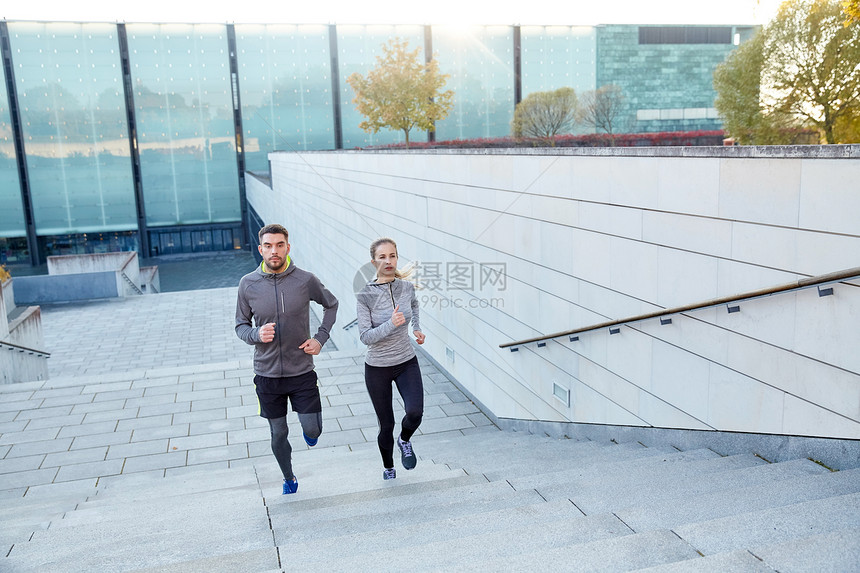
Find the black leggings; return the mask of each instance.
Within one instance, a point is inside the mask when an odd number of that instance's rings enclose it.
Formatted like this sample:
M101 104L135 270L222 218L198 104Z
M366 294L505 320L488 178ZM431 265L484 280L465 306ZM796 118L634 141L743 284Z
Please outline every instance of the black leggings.
M377 439L379 448L385 468L394 468L393 458L395 421L392 401L393 397L392 381L395 383L404 403L405 415L402 420L400 437L404 441L409 441L422 422L424 401L422 379L417 356L403 363L388 367L376 367L365 364L365 380L371 401L378 419L379 431Z
M268 419L271 435L271 445L273 453L282 471L284 478L289 480L294 477L291 464L291 446L288 439L289 430L286 416ZM311 438L318 438L322 431L322 415L320 411L315 413L297 413L304 434Z

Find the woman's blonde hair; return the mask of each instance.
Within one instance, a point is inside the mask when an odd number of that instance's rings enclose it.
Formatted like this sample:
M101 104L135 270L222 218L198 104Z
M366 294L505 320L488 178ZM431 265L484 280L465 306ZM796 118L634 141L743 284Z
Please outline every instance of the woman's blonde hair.
M382 244L390 244L395 247L395 252L397 252L397 244L393 239L386 237L381 237L371 242L370 249L371 260L375 260L376 251ZM395 269L395 277L399 279L408 280L411 276L414 270L414 266L410 266L409 268L404 270L400 269Z

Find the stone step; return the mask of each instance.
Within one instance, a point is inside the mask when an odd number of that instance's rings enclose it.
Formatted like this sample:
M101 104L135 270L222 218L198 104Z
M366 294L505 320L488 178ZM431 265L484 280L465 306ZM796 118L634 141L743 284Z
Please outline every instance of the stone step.
M263 496L275 503L292 503L297 501L365 491L373 491L386 488L397 488L410 484L429 482L434 480L460 477L468 475L461 469L457 468L452 469L447 466L439 464L421 463L413 470L407 471L397 466L397 477L393 480L383 480L382 468L365 462L352 472L343 472L337 464L331 464L315 470L309 468L301 473L295 469L300 486L296 495L281 496L283 479L278 475L270 480L261 480Z
M432 456L462 448L468 450L494 450L520 447L524 445L539 443L545 443L553 439L546 436L514 431L503 431L493 426L472 429L470 433L465 435L459 432L448 432L437 434L430 434L420 435L415 438L417 444L420 438L423 447L427 449L426 453ZM566 440L572 442L576 440Z
M273 551L271 531L266 520L262 517L256 525L228 519L218 522L206 520L204 515L180 532L149 532L130 537L113 538L114 533L106 532L99 538L92 538L82 531L80 538L67 543L53 542L49 539L42 543L16 544L6 559L0 565L4 571L28 572L77 573L83 571L125 571L164 566L181 562L256 551Z
M860 469L821 473L810 471L810 464L820 467L807 460L795 460L707 476L707 481L682 484L664 493L658 492L634 505L619 505L613 510L636 531L665 528L674 528L683 524L700 522L761 509L860 491Z
M195 560L185 560L158 566L137 569L135 573L226 573L249 572L260 573L273 572L281 572L278 550L274 547L261 549L202 558Z
M450 488L485 484L489 482L481 475L470 476L465 474L460 470L448 470L450 473L433 477L432 479L407 481L401 479L384 481L380 479L378 483L355 492L345 493L337 493L330 490L328 495L322 495L314 497L302 497L298 494L289 496L274 496L266 499L266 503L272 512L277 513L282 512L297 516L302 512L307 512L335 506L344 507L351 504L371 502L377 500L381 502L394 497L413 495L430 491L440 491Z
M464 436L460 431L415 436L419 465L414 471L403 470L396 455L398 479L383 481L376 443L295 450L294 466L300 482L299 494L282 497L280 470L271 454L243 461L228 469L196 469L163 478L158 472L117 476L97 482L57 484L22 498L6 497L0 505L0 540L10 551L0 562L2 571L148 570L166 572L276 571L297 568L315 571L350 571L394 567L430 571L555 569L622 571L651 568L656 571L713 571L792 570L804 558L796 546L821 555L822 570L844 570L860 553L853 538L860 529L860 469L834 472L805 459L771 464L750 454L723 457L708 449L684 451L625 443L579 441L478 429ZM848 546L847 552L827 543Z
M242 498L237 503L244 506L248 497L255 499L257 507L265 502L263 491L268 490L268 494L275 499L281 498L282 479L270 484L259 483L248 467L240 471L221 471L214 475L204 474L197 476L190 475L167 479L160 485L149 484L145 491L136 491L101 499L96 498L79 506L76 510L65 514L64 518L53 522L51 529L74 527L86 523L114 522L143 517L157 519L162 512L169 511L174 505L191 503L195 506L210 504L218 504L220 499ZM425 480L441 480L464 477L462 470L451 470L446 467L429 465L412 480L401 480L393 486L412 484ZM384 485L380 475L377 481L343 482L342 475L329 473L322 479L334 482L340 479L340 489L347 488L351 493L355 491L372 491L374 486ZM299 492L290 498L309 499L317 489L333 495L332 488L326 488L324 484L301 480Z
M287 546L297 542L369 531L389 532L404 526L445 518L451 518L470 514L538 503L544 500L534 491L516 492L503 482L492 482L483 484L457 487L421 495L393 498L385 503L373 502L366 504L353 504L342 509L334 507L302 513L272 513L272 526L276 533L276 543Z
M40 523L51 520L56 516L60 516L69 511L73 511L78 505L78 501L73 499L60 499L42 502L19 498L16 502L4 505L0 512L0 529L8 525L30 523Z
M462 436L458 439L444 442L429 440L427 446L416 442L416 452L434 459L443 458L453 463L472 461L477 462L498 461L514 455L537 456L538 452L547 453L566 451L578 452L613 447L623 450L633 448L634 444L617 445L611 442L601 442L589 440L559 440L542 436L522 437L516 433L507 443L503 434L497 435L489 433L473 436ZM635 448L644 448L639 444L635 444Z
M852 493L844 495L827 497L799 503L740 513L706 521L700 521L677 526L674 531L705 555L769 544L785 543L842 529L860 528L860 493Z
M458 516L443 516L438 519L424 520L411 524L400 524L396 530L396 544L410 553L417 548L450 542L459 543L461 539L476 535L510 531L515 532L541 527L544 523L561 522L567 524L584 517L569 501L541 502ZM310 537L305 540L290 540L289 553L291 561L304 564L322 560L352 558L358 555L388 550L392 549L392 537L375 530L362 530L335 536Z
M174 476L160 477L147 474L129 474L125 479L113 481L104 486L97 488L96 492L80 505L79 509L131 503L136 501L167 498L241 487L256 487L258 483L253 467L226 468L225 469L192 471Z
M539 464L558 458L574 458L607 449L606 445L591 441L584 442L560 441L556 443L541 440L527 443L520 442L515 446L506 446L502 444L487 447L482 442L454 445L430 453L429 457L435 461L443 461L450 464L469 465L491 469L498 466L507 467L512 464L527 465ZM416 452L423 456L428 456L428 451L415 445Z
M637 573L723 573L732 571L756 573L772 573L776 571L790 572L839 571L856 570L860 559L860 528L850 527L844 529L796 539L786 542L763 545L698 557L691 559L637 570Z
M462 476L451 481L435 479L422 484L391 484L391 480L382 482L383 486L372 490L368 489L339 495L335 493L329 496L304 500L291 496L283 496L266 501L273 520L283 517L296 524L308 523L370 515L375 513L384 514L413 508L419 501L425 505L444 504L462 497L490 498L517 493L505 482L488 482L481 476Z
M573 467L601 466L622 461L639 460L647 460L656 461L671 453L677 453L677 450L666 448L648 448L637 444L596 447L590 446L579 451L577 455L554 454L548 458L530 454L524 461L519 452L511 452L503 458L499 457L484 459L462 459L450 461L442 457L433 458L436 463L445 462L450 466L461 467L469 473L483 473L490 479L505 479L516 476L520 477L568 470Z
M474 564L474 569L484 570L483 560L490 556L494 559L514 557L524 553L538 552L564 545L587 543L619 536L626 536L632 533L620 520L610 514L546 521L527 527L515 527L503 530L486 532L481 529L468 533L454 539L432 540L405 545L400 542L399 530L391 531L392 535L377 535L374 551L342 556L336 559L324 553L313 555L311 551L303 554L313 561L304 561L302 565L316 571L325 568L340 570L352 566L355 571L370 570L382 563L395 563L405 567L407 563L416 565L417 570L444 570L459 567L461 571L472 569L468 564Z
M50 529L37 531L29 543L36 544L43 540L58 542L79 538L84 530L90 533L86 536L96 540L133 536L141 533L160 532L164 533L198 526L200 522L251 520L265 518L266 512L258 489L245 489L223 490L190 494L180 499L170 498L136 502L126 506L116 505L69 513L64 519L52 523Z
M573 468L524 476L514 476L508 480L515 489L532 488L548 490L554 487L568 488L579 493L590 484L595 482L602 485L612 484L619 489L639 486L642 479L660 479L664 476L682 478L727 470L766 464L767 462L751 454L723 457L708 449L698 449L689 451L616 461L582 464L572 463Z
M634 573L725 573L729 572L748 573L775 573L774 569L747 550L742 550L703 557L698 555L694 558L638 569ZM804 571L818 571L818 569L812 568Z
M612 537L585 543L571 544L539 551L526 552L512 556L498 557L490 553L491 557L483 560L477 559L459 565L464 568L471 565L489 571L537 570L546 568L556 570L559 566L574 571L584 571L619 572L687 559L698 556L692 547L669 530L657 530L643 533ZM454 571L457 565L443 570ZM431 566L425 570L439 570Z
M471 551L464 555L459 555L457 561L439 565L438 559L446 560L446 552L421 560L409 561L408 568L414 571L457 571L476 570L493 572L498 571L623 571L692 558L697 556L694 550L670 531L655 531L638 534L630 532L611 535L604 533L603 538L598 534L595 539L587 541L587 527L582 542L540 548L509 553L504 545L488 545L474 544ZM320 572L345 572L378 568L380 564L394 564L395 568L406 567L402 548L397 546L395 533L390 541L391 549L368 556L358 556L357 564L349 558L306 564L302 566L303 571ZM541 530L523 532L540 541ZM612 520L612 516L593 516L593 519Z
M629 503L637 503L642 500L670 498L676 500L686 495L692 496L701 495L714 491L730 490L750 483L764 483L801 476L822 474L828 471L807 460L793 460L776 464L760 463L741 464L737 466L731 463L727 468L718 467L719 471L708 473L707 479L693 479L680 475L674 480L671 475L663 478L656 485L638 484L642 487L627 487L612 498L613 506L616 499L621 500L627 495L630 499ZM600 496L605 496L607 487L615 491L612 472L606 472L605 476L593 471L581 478L539 487L541 493L549 499L576 496L586 505L590 504L588 513L603 511Z

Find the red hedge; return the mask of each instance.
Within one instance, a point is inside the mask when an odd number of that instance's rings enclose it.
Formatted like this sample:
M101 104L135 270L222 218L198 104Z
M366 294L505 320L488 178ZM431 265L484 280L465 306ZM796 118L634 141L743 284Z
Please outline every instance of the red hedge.
M609 134L559 135L549 139L523 138L518 139L510 137L469 139L465 140L450 140L435 142L411 142L408 148L415 149L460 148L560 147L604 147L611 146L614 137L614 146L621 147L650 146L706 146L723 145L723 140L726 136L723 130L709 131L700 130L687 132L662 132L607 135ZM369 147L376 149L396 149L407 148L404 143Z

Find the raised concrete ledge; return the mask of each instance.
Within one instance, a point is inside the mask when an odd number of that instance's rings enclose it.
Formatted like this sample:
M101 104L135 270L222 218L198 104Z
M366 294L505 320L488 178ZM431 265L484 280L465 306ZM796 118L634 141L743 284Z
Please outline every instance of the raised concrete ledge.
M547 147L525 148L443 148L421 149L356 149L329 151L279 151L273 153L330 154L388 154L465 155L500 155L614 157L677 157L722 158L821 159L860 159L860 143L840 145L747 146L660 146L638 147Z
M846 470L860 467L860 440L841 439L765 434L757 434L722 431L708 431L662 428L590 424L497 418L492 419L503 430L526 431L537 434L544 434L554 437L585 438L595 440L613 440L620 443L639 442L649 447L666 446L677 448L684 451L701 448L708 448L724 456L747 453L755 454L770 462L779 462L802 458L808 458L821 463L832 470Z
M100 272L84 272L76 274L44 275L16 277L15 302L18 305L44 304L114 298L118 297L118 284L115 271L104 271Z

